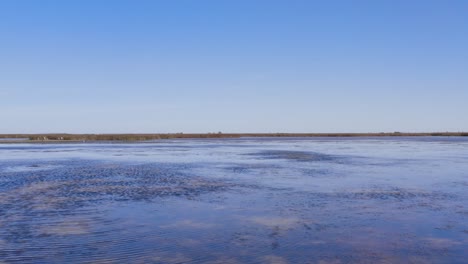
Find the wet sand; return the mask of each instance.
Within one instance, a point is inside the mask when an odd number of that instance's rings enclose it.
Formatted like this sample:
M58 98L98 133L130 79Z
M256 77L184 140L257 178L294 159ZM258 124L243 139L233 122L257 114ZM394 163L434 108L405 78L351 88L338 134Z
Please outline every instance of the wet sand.
M17 144L0 146L0 260L6 263L318 263L463 263L467 259L468 233L468 138L407 138L322 139L288 139L284 138L180 140L169 140L162 143L128 144Z

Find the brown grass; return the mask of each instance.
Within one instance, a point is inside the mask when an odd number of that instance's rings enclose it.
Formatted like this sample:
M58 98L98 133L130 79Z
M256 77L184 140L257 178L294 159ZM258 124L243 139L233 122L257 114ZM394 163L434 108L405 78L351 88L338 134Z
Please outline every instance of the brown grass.
M390 136L394 137L409 136L468 136L468 132L443 132L415 133L394 132L390 133L211 133L197 134L191 133L187 134L183 133L146 134L0 134L0 142L2 138L26 138L32 141L38 141L42 142L47 141L131 141L140 141L164 139L193 138L229 138L252 137L373 137Z

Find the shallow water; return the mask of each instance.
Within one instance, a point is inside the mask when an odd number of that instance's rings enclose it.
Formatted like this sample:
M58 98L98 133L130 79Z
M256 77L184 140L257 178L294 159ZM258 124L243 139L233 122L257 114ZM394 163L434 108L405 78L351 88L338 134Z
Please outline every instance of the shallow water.
M64 144L0 144L0 263L324 263L466 263L468 242L468 138L420 137L413 138L268 138L173 140L140 143Z

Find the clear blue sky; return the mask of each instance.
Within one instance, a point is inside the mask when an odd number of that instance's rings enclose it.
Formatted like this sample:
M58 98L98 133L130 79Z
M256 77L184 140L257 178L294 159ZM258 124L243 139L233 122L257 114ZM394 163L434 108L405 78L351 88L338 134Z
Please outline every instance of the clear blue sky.
M332 132L429 131L468 131L468 1L441 0L323 1L186 0L148 1L89 0L49 1L2 0L0 4L0 133L32 133L55 132L83 133L162 132Z

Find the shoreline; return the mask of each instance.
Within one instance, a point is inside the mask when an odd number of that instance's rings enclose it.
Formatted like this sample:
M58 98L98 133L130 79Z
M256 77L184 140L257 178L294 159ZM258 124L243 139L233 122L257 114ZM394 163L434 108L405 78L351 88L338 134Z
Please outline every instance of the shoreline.
M191 133L187 134L181 133L157 134L0 134L0 144L13 144L36 143L65 143L114 142L142 142L170 139L219 139L254 138L315 138L322 137L326 138L341 137L345 138L360 137L464 137L468 137L468 132L435 132L415 133L394 132L390 133L211 133L199 134Z

